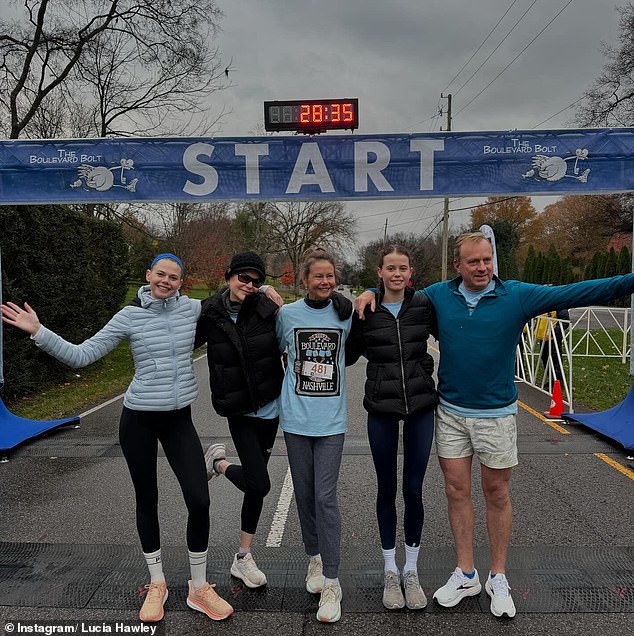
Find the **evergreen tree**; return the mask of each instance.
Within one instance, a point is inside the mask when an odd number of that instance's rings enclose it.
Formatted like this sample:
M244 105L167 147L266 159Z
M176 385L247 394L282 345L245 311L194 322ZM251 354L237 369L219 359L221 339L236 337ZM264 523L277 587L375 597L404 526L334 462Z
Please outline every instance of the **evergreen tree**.
M534 283L534 276L536 261L536 254L534 249L532 245L529 246L527 256L524 264L522 276L522 281Z
M533 282L537 284L544 284L544 276L545 260L544 256L542 252L538 252L536 262L533 279Z
M21 304L26 301L36 310L41 322L71 342L81 342L102 327L120 307L127 291L128 249L121 227L110 221L98 220L64 206L0 206L0 244L3 260L3 298ZM4 336L5 395L11 398L40 390L43 386L70 376L74 371L36 348L26 334L17 329L5 329Z
M546 257L547 265L547 274L545 277L545 283L554 285L558 285L561 277L561 260L555 246L551 243Z
M611 277L617 274L617 258L616 253L613 247L611 247L607 255L604 272L603 273L603 277Z
M562 259L561 266L561 271L560 284L569 284L575 281L575 275L574 275L572 262L570 258Z
M595 276L597 278L603 278L606 270L606 266L608 258L608 254L604 251L600 251L598 256L597 263L597 268Z
M627 246L628 245L623 245L619 253L617 265L617 274L626 274L632 272L632 263L630 251Z
M597 274L599 263L600 254L598 251L593 254L592 259L588 263L585 268L584 273L584 279L587 280L597 278Z

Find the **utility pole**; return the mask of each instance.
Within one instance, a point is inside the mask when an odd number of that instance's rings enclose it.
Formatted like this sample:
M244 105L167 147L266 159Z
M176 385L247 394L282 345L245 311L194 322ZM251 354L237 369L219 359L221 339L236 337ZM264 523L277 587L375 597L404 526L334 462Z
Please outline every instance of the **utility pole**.
M449 203L449 198L445 196L444 201L443 223L442 236L442 252L441 275L442 281L447 280L447 263L448 241L448 225ZM445 96L441 94L441 99L447 99L447 125L446 130L451 131L452 94Z
M388 218L387 217L385 221L384 234L383 241L383 245L385 248L387 238L388 220Z

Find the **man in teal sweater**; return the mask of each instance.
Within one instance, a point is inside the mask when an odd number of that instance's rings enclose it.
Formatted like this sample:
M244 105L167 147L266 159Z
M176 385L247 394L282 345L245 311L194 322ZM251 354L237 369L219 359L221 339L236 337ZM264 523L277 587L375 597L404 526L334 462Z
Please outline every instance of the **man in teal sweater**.
M453 280L434 284L424 290L436 310L441 353L438 374L439 405L436 414L436 447L444 477L450 523L455 543L457 566L446 584L435 592L434 598L441 606L454 607L465 597L479 594L482 588L474 562L473 549L474 514L471 490L472 456L477 455L481 468L481 479L486 507L487 527L491 558L490 572L484 588L491 599L491 611L495 616L512 618L516 611L505 574L506 558L511 535L512 513L510 494L511 468L518 464L516 437L517 389L514 381L515 351L525 322L546 311L600 304L634 292L634 274L559 286L543 286L514 281L502 281L493 275L492 246L481 232L462 234L455 243L454 266L459 276Z

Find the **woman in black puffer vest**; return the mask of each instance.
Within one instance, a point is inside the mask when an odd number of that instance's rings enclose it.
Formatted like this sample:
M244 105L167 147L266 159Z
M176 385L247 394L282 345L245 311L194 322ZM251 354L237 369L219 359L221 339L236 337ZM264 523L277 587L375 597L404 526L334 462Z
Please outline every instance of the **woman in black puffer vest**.
M266 584L266 576L259 570L251 554L252 542L262 510L264 498L271 488L267 467L278 428L278 403L283 377L283 370L275 328L277 305L263 294L258 292L265 278L265 266L260 257L251 251L234 256L225 274L228 287L203 302L196 335L196 347L206 342L213 407L219 414L227 417L230 432L241 464L227 462L225 444L212 444L205 453L208 478L223 474L244 493L241 515L241 526L239 550L235 556L231 568L231 574L242 580L247 587L255 588Z
M437 397L433 377L433 360L427 352L427 337L436 333L434 311L425 294L416 294L408 284L413 270L408 252L403 247L389 246L382 254L377 271L381 281L376 312L366 311L362 320L355 314L346 349L346 364L353 364L362 354L368 359L364 403L368 416L368 436L377 475L378 488L376 508L385 566L383 605L390 610L407 606L411 609L423 609L427 601L418 580L417 561L424 518L422 487L433 439L434 413ZM404 527L406 560L403 570L402 586L395 558L396 536L396 500L398 476L399 421L403 421L403 471Z

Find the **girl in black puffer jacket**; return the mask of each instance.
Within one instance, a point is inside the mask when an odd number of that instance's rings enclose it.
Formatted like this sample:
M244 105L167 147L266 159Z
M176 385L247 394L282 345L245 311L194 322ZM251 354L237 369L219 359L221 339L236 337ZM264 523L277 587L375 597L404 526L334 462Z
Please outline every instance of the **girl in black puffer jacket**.
M277 305L258 291L265 279L265 266L260 257L252 252L245 252L234 256L225 274L228 287L203 302L196 335L196 347L206 342L213 407L219 414L227 417L230 431L241 465L226 461L225 444L212 444L205 453L208 478L223 474L244 493L241 515L241 526L239 550L235 556L231 568L231 574L242 580L247 587L254 588L267 584L266 576L258 568L251 554L251 547L263 506L263 500L271 488L267 467L278 428L278 401L283 379L283 371L275 327Z
M382 254L377 271L381 280L376 312L367 310L362 320L355 314L346 349L346 364L353 364L362 354L368 359L364 406L368 412L368 436L377 475L378 488L376 508L385 566L384 606L389 609L403 608L405 604L411 609L422 609L428 604L418 580L417 562L424 517L422 486L433 439L434 413L437 397L433 377L433 360L427 352L427 338L436 332L433 308L424 294L416 294L408 285L413 270L407 249L391 245ZM403 423L403 472L404 526L406 562L403 571L403 592L398 568L395 561L396 531L396 508L399 426L401 419Z

